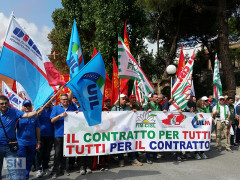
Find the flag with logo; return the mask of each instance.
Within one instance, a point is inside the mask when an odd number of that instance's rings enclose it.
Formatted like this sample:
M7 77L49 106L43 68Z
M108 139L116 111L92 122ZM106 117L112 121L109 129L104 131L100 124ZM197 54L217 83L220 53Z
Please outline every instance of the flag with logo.
M183 44L181 47L181 50L179 58L177 70L176 75L178 77L183 69L185 65L185 63L183 51Z
M120 93L123 94L127 95L128 93L128 86L127 84L129 80L127 79L121 79L119 80L118 72L118 68L115 61L114 57L112 57L113 59L113 66L112 83L112 89L111 98L112 96L111 103L112 105L118 100L119 96L119 88L120 86ZM119 86L119 81L120 81L120 85Z
M106 71L106 76L104 89L103 102L107 99L112 99L112 88L111 85L112 87L112 82L109 77Z
M18 23L15 18L12 17L7 32L6 38L3 44L0 60L0 73L13 79L20 83L25 89L32 100L34 104L35 109L37 109L44 104L47 99L52 95L54 91L51 86L58 85L64 85L64 82L61 76L54 67L44 52L40 48L36 43L28 34Z
M186 106L188 101L189 101L191 94L192 75L194 60L194 50L193 53L191 57L178 77L176 82L175 82L173 87L172 89L172 93L175 100L175 104L181 109L184 109Z
M213 75L213 97L215 102L217 102L219 98L219 96L222 96L222 85L220 77L219 69L218 65L218 61L217 54L215 56L214 74Z
M23 109L22 108L22 104L24 100L23 98L22 98L17 94L13 91L12 90L12 89L8 87L6 83L3 80L2 83L2 94L7 97L8 97L9 101L10 104L15 108L19 110Z
M101 123L102 105L103 95L105 80L105 66L101 55L100 52L98 54L94 56L94 58L89 61L80 71L80 72L73 77L66 85L73 93L75 95L79 102L81 107L82 107L84 115L87 121L89 126L93 126Z
M83 58L81 46L79 37L76 22L74 18L74 21L72 29L70 41L68 51L67 57L66 61L69 67L70 71L70 78L73 78L81 69L84 65L84 60Z
M142 95L147 101L148 99L148 94L154 90L154 89L150 82L143 71L134 58L122 40L120 36L118 36L118 49L119 71L119 78L122 79L130 79L137 80L138 82L138 89L143 93Z
M128 49L130 53L130 45L127 31L127 19L125 22L124 35L124 43Z

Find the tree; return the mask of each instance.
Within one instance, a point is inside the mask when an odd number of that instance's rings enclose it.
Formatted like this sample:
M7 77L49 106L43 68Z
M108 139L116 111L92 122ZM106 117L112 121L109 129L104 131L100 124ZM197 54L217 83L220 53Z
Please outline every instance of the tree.
M90 60L94 47L96 47L98 51L100 51L105 62L109 74L111 74L112 68L112 55L116 60L118 46L117 38L119 33L123 38L124 24L126 19L128 22L128 26L131 52L135 56L144 50L144 39L147 34L147 18L144 9L136 3L136 0L93 0L89 1L79 0L62 0L63 9L58 9L53 12L52 16L55 27L49 34L49 39L53 45L52 50L57 52L59 54L58 61L53 62L61 72L68 73L68 68L65 61L66 59L73 20L76 19L85 64Z

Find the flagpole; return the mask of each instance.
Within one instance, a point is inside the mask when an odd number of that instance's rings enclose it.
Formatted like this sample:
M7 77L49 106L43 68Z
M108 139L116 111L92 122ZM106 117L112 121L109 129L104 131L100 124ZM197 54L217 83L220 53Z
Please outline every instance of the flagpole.
M66 85L67 83L65 85L60 88L56 94L54 94L54 96L49 100L48 100L42 108L44 109L48 103L54 99L62 90Z
M119 108L119 112L120 110L120 95L121 91L120 88L120 84L119 71L119 58L118 60L118 76L119 90L119 102L118 100Z
M171 77L171 100L172 98L172 75Z

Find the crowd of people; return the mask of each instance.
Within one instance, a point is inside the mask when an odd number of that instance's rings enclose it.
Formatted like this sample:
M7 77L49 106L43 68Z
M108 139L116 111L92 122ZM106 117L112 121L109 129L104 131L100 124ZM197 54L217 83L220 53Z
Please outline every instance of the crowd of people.
M7 97L0 95L0 116L1 120L0 129L0 171L2 175L3 158L11 158L22 157L26 159L26 169L22 172L12 169L8 169L11 179L20 179L19 174L23 175L24 179L29 179L29 174L32 168L36 171L36 177L46 176L50 176L54 179L64 174L69 176L72 170L77 169L81 175L92 173L94 157L89 156L79 157L63 157L64 127L64 117L66 117L68 111L73 111L77 112L82 111L81 107L76 97L71 92L68 94L61 94L59 105L53 106L52 102L48 102L45 106L37 111L32 111L32 102L29 100L24 100L23 104L22 111L12 108ZM199 113L197 112L211 113L213 118L213 130L216 134L216 145L218 151L222 151L221 134L223 133L226 139L226 151L232 152L231 146L238 146L240 138L240 127L239 123L240 109L240 99L236 94L235 101L232 97L220 96L216 104L212 96L208 97L204 96L197 101L195 97L191 96L186 108L182 110L175 106L173 98L169 99L165 96L154 93L148 95L148 102L145 103L137 101L135 95L129 95L121 94L118 101L111 107L111 98L104 101L103 111L157 111L161 111L165 112L172 111L176 111L179 113L186 112ZM100 171L108 170L112 159L118 162L120 167L125 166L124 154L118 154L116 155L106 155L98 157L99 167ZM180 152L173 153L179 162L185 158L207 159L208 157L204 151L199 152L187 152L183 154ZM127 154L133 166L143 166L143 161L139 157L139 152L131 152ZM159 161L157 152L145 152L146 163L151 164L155 161ZM17 151L11 149L9 145L16 137L19 147ZM54 147L54 159L52 171L50 171L49 163L50 159L50 153Z

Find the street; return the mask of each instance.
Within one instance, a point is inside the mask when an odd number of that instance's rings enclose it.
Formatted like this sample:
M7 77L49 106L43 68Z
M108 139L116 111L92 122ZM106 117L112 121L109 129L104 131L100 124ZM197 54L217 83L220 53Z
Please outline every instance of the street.
M237 147L233 147L233 152L226 152L224 147L222 152L218 152L215 146L215 142L211 142L211 151L207 152L206 153L209 159L203 160L197 160L193 157L184 161L180 162L176 161L175 157L169 157L168 155L164 155L167 157L159 157L159 163L147 164L145 160L145 154L141 153L140 157L144 158L143 164L144 165L140 167L132 166L128 161L126 156L125 161L125 167L120 168L116 162L110 164L109 171L104 171L94 170L92 174L82 175L76 172L77 169L71 172L70 176L60 176L56 179L86 179L90 180L111 179L134 179L138 180L147 179L162 179L173 180L177 179L179 180L206 179L239 180L240 152ZM35 179L35 172L31 172L30 175L31 179ZM52 178L49 176L44 176L40 179L47 179ZM194 156L193 152L191 156Z

